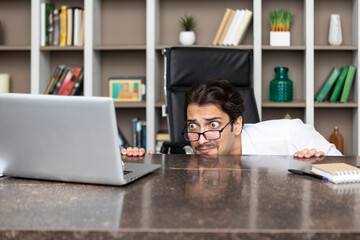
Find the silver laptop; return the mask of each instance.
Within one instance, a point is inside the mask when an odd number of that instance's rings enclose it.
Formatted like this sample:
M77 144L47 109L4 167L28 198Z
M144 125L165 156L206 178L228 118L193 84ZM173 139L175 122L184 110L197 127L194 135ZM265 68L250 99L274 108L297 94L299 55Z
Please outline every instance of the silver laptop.
M101 97L62 96L4 93L0 97L0 172L7 176L50 180L112 185L124 185L159 168L158 164L127 163L123 165L120 152L115 111L112 98Z

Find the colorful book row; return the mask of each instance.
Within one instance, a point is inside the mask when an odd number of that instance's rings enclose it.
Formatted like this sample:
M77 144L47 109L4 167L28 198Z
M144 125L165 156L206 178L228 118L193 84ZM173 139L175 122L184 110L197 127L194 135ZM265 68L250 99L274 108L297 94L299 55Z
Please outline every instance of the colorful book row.
M81 95L83 88L83 67L69 67L65 65L58 65L52 77L49 82L48 86L44 94L63 95Z
M41 3L41 40L41 46L83 46L84 42L84 10L79 7L69 7L63 4L60 9L56 9L54 4L50 3Z

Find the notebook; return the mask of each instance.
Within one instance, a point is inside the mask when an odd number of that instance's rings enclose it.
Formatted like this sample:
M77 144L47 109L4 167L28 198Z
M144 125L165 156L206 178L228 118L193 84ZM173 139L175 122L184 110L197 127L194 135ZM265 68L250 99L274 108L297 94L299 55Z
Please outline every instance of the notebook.
M112 185L124 185L161 167L156 164L127 163L123 166L119 147L117 125L114 104L111 98L103 97L61 96L5 93L0 95L0 111L1 115L0 128L0 172L7 176L40 179L60 181ZM129 174L124 174L125 170Z
M312 167L311 171L314 173L328 178L330 182L337 183L345 183L360 182L360 169L354 166L344 163L329 163L327 164L313 164Z

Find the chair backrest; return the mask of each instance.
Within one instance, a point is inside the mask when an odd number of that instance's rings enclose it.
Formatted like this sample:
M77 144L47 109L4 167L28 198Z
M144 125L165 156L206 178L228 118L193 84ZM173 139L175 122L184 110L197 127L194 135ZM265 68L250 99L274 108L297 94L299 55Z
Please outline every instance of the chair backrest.
M165 92L168 115L168 121L170 137L172 142L184 142L181 132L185 124L183 113L183 105L186 91L196 82L203 81L212 78L222 78L227 80L237 88L243 97L245 106L244 119L244 123L254 123L259 122L259 116L252 86L252 79L253 59L251 50L246 50L226 48L199 47L173 47L164 50L165 60L165 75Z

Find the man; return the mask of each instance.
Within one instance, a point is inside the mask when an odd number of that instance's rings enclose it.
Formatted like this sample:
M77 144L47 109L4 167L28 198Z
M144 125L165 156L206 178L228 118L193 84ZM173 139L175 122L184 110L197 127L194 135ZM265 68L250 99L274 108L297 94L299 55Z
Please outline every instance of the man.
M266 121L254 124L244 124L243 117L244 107L243 100L239 92L228 81L220 79L213 79L194 84L190 90L186 93L184 107L184 116L186 116L186 126L183 134L186 140L190 142L195 154L255 154L278 155L293 155L298 158L322 157L325 155L341 155L341 153L310 125L303 123L300 119L290 120L276 120ZM132 149L122 150L122 154L130 156L141 156L145 154L145 150Z

